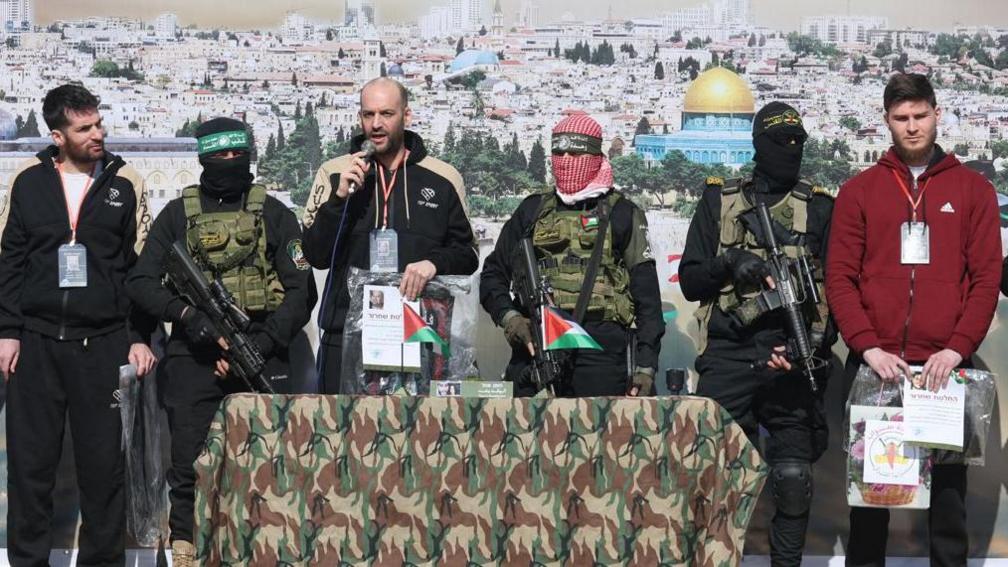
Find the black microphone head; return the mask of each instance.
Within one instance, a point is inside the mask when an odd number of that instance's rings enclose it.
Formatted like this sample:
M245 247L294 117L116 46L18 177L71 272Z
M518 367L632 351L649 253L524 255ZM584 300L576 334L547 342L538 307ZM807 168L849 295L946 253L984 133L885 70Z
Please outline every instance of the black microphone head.
M372 159L377 150L376 145L372 141L368 139L363 142L360 149L364 154L363 159L367 161Z

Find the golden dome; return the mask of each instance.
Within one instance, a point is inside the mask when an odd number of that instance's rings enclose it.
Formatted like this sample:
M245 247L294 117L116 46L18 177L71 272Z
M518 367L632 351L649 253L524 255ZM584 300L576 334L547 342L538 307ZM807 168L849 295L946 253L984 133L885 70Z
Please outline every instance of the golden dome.
M730 70L720 67L715 67L700 74L689 87L686 93L684 104L684 112L691 113L711 113L730 114L754 113L755 102L749 86L746 81Z

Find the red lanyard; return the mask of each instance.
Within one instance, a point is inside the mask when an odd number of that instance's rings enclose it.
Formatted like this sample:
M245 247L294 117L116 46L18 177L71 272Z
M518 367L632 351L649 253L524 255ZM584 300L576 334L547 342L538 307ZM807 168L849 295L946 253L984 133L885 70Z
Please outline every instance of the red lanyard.
M901 175L894 169L892 171L900 188L906 197L912 208L912 221L916 223L917 215L917 210L921 202L930 178L927 179L921 186L916 200L914 200Z
M61 184L63 189L71 232L71 239L70 243L74 244L76 240L76 230L83 203L89 188L93 181L97 168L97 164L94 165L86 181L76 210L76 214L71 214L69 199L66 189L66 185L63 179L63 173L62 164L57 162L56 167L60 175Z
M396 167L392 173L391 181L387 183L384 172L384 167L378 162L378 176L381 182L384 196L383 202L384 204L384 211L382 228L388 228L389 202L390 195L394 187L400 167ZM403 168L409 155L408 149L404 154L400 164Z

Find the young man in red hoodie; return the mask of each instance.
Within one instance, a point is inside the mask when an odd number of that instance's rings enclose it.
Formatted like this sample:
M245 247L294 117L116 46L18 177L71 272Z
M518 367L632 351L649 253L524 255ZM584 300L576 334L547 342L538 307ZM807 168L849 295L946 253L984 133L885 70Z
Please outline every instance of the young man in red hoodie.
M841 189L834 207L826 272L826 289L829 305L851 354L847 364L850 376L863 361L885 381L898 381L909 374L909 364L921 364L927 387L935 392L944 386L952 369L967 365L986 334L996 306L1001 269L1001 248L996 194L990 183L935 144L941 113L927 78L918 74L894 74L884 91L885 120L892 134L893 146L875 165L848 181ZM968 547L965 513L966 465L950 464L933 467L929 524L931 565L966 565ZM887 509L853 507L851 513L846 565L884 565L889 515Z

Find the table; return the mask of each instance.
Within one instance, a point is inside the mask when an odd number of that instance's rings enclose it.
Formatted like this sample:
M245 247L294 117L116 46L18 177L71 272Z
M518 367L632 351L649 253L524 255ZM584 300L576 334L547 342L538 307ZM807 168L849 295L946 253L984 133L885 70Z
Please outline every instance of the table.
M223 401L196 466L196 544L199 564L216 565L524 565L715 565L740 563L746 528L769 469L742 431L714 401L695 397L553 399L497 399L237 394Z

